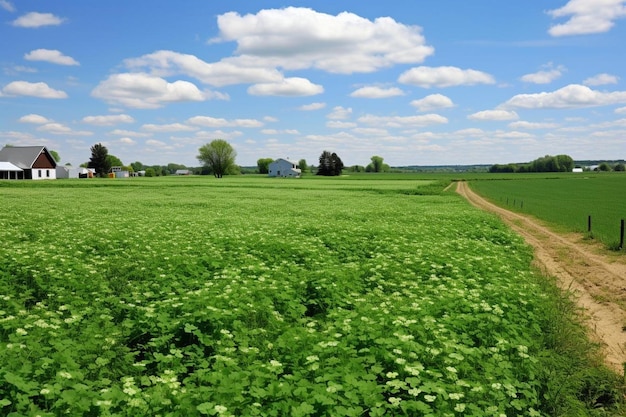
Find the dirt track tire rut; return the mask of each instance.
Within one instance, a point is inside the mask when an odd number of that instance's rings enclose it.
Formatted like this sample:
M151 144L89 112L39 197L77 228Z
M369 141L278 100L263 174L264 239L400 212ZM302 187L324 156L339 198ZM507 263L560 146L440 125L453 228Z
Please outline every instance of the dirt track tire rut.
M575 300L585 313L586 322L592 334L603 346L606 364L620 374L624 374L624 364L626 360L626 301L626 264L622 258L611 259L595 252L591 246L580 243L580 236L559 234L551 230L532 217L509 211L491 203L471 190L466 182L458 181L456 191L474 206L496 214L512 229L523 237L534 249L536 265L547 275L556 277L560 287L564 290L572 292Z

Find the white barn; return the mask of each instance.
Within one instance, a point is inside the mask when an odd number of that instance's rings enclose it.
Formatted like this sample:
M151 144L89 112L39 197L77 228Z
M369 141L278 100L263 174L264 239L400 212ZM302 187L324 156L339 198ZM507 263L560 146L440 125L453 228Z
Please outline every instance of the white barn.
M296 163L282 158L280 158L269 164L268 173L268 177L300 177L302 171L298 168Z

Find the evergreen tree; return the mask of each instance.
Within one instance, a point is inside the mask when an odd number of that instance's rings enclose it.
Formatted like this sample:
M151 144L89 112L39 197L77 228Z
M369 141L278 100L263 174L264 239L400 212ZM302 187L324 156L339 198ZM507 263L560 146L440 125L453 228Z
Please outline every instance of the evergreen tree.
M92 146L90 150L91 150L91 156L89 161L87 167L95 169L96 175L101 177L105 177L110 169L111 168L110 161L108 157L108 151L106 147L100 143Z
M318 168L317 175L330 176L336 176L341 175L344 166L342 161L336 153L332 153L332 154L328 151L323 151L319 159L319 164Z

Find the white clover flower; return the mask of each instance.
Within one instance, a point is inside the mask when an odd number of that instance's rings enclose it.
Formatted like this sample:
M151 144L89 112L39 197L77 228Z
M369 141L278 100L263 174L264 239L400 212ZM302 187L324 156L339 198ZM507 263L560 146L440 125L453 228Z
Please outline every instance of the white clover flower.
M216 405L214 408L214 409L219 415L223 414L227 411L227 407L220 405Z
M459 412L463 412L465 410L466 406L466 404L462 403L458 403L454 408L455 411Z
M23 328L17 328L16 331L17 334L23 336L29 333Z
M464 394L462 393L450 393L449 396L449 398L454 400L458 400L464 397Z
M274 367L281 367L282 365L282 363L276 360L271 360L270 363L271 366Z
M316 355L311 355L306 357L307 362L312 362L319 361L319 357Z
M145 402L140 398L133 398L128 402L129 406L134 407L141 407L145 405Z
M420 370L418 367L412 366L405 366L404 370L413 376L419 376L420 372Z
M386 378L392 379L396 378L398 375L398 373L396 372L387 372L386 376L388 377Z
M61 377L68 379L72 379L72 377L71 373L65 371L61 371L57 374Z
M50 390L46 388L44 388L40 390L40 394L45 395L49 394L50 392Z
M434 402L436 400L436 396L434 395L425 395L424 397L425 401L430 402Z
M401 398L393 397L389 397L388 401L393 407L397 407L399 406L401 401L402 401Z

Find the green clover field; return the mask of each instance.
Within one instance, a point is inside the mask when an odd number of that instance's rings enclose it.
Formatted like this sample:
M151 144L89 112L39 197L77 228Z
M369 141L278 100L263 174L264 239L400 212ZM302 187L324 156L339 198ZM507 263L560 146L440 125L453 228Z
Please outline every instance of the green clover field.
M570 363L577 357L559 343L555 320L569 306L531 266L532 251L494 216L477 210L452 191L442 192L448 183L408 175L401 179L380 177L276 179L247 176L222 178L184 177L4 182L0 186L0 239L0 416L482 416L619 415L609 372L602 368L580 369ZM594 402L577 394L586 390L599 390Z

